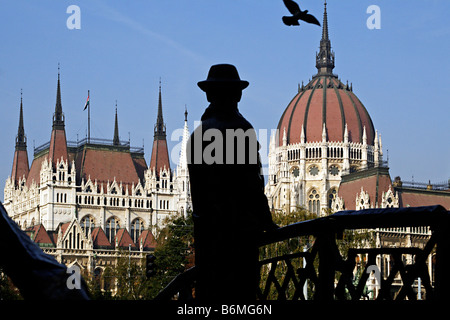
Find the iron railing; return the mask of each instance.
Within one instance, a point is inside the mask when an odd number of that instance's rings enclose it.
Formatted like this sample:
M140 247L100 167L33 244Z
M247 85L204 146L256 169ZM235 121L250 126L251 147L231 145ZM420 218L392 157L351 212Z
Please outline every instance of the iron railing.
M128 150L132 153L144 153L144 147L131 147L129 141L121 141L117 144L114 144L114 141L109 139L93 138L85 138L78 141L67 141L67 147L72 148L78 148L84 145L110 146L118 148L122 148ZM49 141L39 146L34 148L34 155L36 155L50 147L50 141Z
M373 298L379 300L416 300L418 296L428 300L449 300L450 275L446 270L450 263L450 237L450 214L444 207L438 206L377 209L368 209L356 211L342 211L326 217L295 223L265 234L261 242L261 247L301 237L308 237L313 243L303 251L284 254L260 261L261 275L257 296L258 300L303 300L310 299L322 301L343 300L360 300L364 298L366 285L378 257L385 255L390 257L391 265L387 276L379 275L379 289ZM431 235L423 247L371 248L349 248L344 252L338 248L338 242L346 230L376 230L381 228L420 227L427 226L431 229ZM186 273L181 274L158 295L157 299L165 300L174 298L182 300L192 299L192 289L195 285L195 267ZM366 260L359 277L355 277L354 270L358 267L357 256L364 256ZM425 293L417 293L416 283L418 278ZM429 261L433 261L432 277L430 276ZM304 290L307 282L309 291ZM282 273L278 272L283 264ZM302 263L296 263L301 258Z

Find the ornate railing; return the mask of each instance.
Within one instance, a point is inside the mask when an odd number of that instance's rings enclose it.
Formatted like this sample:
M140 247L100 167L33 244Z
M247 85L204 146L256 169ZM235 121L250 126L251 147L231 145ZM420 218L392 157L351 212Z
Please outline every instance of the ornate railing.
M67 141L67 146L71 148L78 148L82 146L87 145L107 146L122 149L128 150L133 153L144 153L144 147L132 147L129 141L123 141L121 140L118 144L114 144L114 141L109 139L93 138L85 138L78 141ZM49 141L39 146L34 148L34 156L45 150L49 148L51 142Z
M260 261L260 285L257 291L257 299L262 300L304 300L309 299L325 301L338 300L360 300L367 296L367 280L375 274L378 288L376 295L372 292L372 298L379 300L416 300L418 296L428 300L448 300L450 296L450 275L446 269L450 264L450 213L440 205L427 207L376 209L369 209L357 211L342 211L326 217L296 223L265 234L261 242L261 247L272 245L293 239L306 238L312 246L297 246L297 251L265 259ZM358 248L347 248L344 253L337 244L347 230L376 230L380 228L415 227L428 226L432 233L423 247L369 248L362 246ZM195 282L195 268L176 278L157 298L166 299L176 296L180 299L192 298L191 294L178 294L190 291ZM389 256L390 266L385 276L377 267L377 257ZM418 278L424 294L416 292ZM357 261L359 257L365 257L364 265ZM433 261L433 269L430 276L429 261ZM359 268L359 276L355 276L355 270Z

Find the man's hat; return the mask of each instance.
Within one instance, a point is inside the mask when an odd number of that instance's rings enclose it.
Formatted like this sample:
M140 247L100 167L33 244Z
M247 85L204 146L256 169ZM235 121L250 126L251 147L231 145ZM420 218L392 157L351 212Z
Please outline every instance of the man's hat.
M207 79L203 81L198 82L198 86L205 92L209 90L210 88L220 86L235 86L242 90L246 88L250 82L240 79L238 72L235 66L228 64L217 64L219 65L214 65L210 68Z

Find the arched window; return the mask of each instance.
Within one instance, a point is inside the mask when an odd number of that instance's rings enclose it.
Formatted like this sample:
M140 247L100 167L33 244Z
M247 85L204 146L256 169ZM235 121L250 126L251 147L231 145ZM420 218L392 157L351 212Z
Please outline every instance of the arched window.
M332 206L333 200L335 200L337 195L337 192L335 188L331 189L333 190L330 190L328 197L328 208L331 208Z
M316 189L312 189L309 194L308 197L308 207L309 211L313 213L318 214L320 213L320 196Z
M88 236L89 232L92 232L95 226L94 218L92 216L88 215L84 217L83 217L80 222L80 225L86 236Z
M131 235L133 242L137 243L138 240L141 234L144 230L144 222L140 219L138 218L133 221L131 225Z
M120 227L118 218L113 217L109 219L108 219L106 223L106 235L111 244L114 244L114 242L116 234Z

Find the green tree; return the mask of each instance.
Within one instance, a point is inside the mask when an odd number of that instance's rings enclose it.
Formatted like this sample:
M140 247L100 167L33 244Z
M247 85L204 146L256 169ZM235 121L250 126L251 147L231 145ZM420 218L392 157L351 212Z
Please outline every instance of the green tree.
M129 259L127 251L121 251L115 267L112 273L117 287L117 291L114 297L115 299L126 300L133 300L148 299L148 291L149 281L145 275L145 262L143 261L136 262Z
M180 216L169 218L165 223L165 227L160 230L157 239L157 245L154 254L156 258L155 262L156 266L156 274L151 278L151 296L155 296L173 280L178 275L183 272L192 265L192 261L194 252L193 245L194 240L193 227L193 220L190 212L187 218Z
M156 258L155 263L155 275L149 278L146 277L146 257L144 256L141 261L137 262L129 259L127 250L121 251L117 259L117 264L113 267L106 268L101 277L89 276L88 283L92 298L98 300L106 299L131 300L152 299L174 279L178 275L183 272L192 265L194 251L193 246L193 220L190 213L187 218L176 216L168 218L165 222L163 227L155 231L157 238L157 245L154 252L147 252L154 254ZM111 290L116 288L114 296L112 296ZM106 288L101 289L102 282Z
M299 253L310 248L313 244L315 239L311 234L307 236L296 237L270 244L260 248L260 261L276 257L291 257L288 255ZM341 255L346 260L347 254L349 248L363 248L372 247L375 245L373 234L370 230L345 230L336 242ZM319 218L316 214L310 212L303 207L298 207L289 213L284 213L281 211L275 211L272 215L274 222L281 227L289 225L294 223ZM304 261L302 257L283 259L277 262L275 276L281 286L286 278L288 269L292 266L292 270L296 272L303 267ZM261 280L260 285L265 285L269 275L272 265L263 265L261 269ZM297 279L290 279L285 292L286 299L292 298L296 289L294 283ZM269 291L268 299L278 299L278 293L276 288L273 284ZM318 260L317 256L314 264L317 274ZM309 281L309 292L314 289ZM332 214L328 210L326 214ZM362 272L362 268L357 272Z
M264 246L260 248L260 261L276 257L288 257L288 255L299 253L312 244L313 238L312 236L303 236L291 238ZM282 210L272 212L272 219L278 226L282 227L303 221L310 220L317 218L316 214L310 212L303 207L298 206L296 209L288 213L284 213ZM300 256L294 259L280 259L276 265L276 270L274 274L280 285L280 287L287 278L285 278L288 272L289 268L291 268L295 271L303 266L303 260ZM268 279L270 270L275 266L270 264L266 264L261 267L260 274L261 278L260 282L261 290L265 290L263 287ZM292 298L295 291L294 279L291 278L287 285L285 292L286 299ZM269 292L268 299L278 299L278 292L276 286L271 285Z

